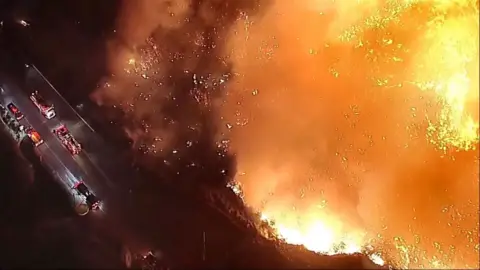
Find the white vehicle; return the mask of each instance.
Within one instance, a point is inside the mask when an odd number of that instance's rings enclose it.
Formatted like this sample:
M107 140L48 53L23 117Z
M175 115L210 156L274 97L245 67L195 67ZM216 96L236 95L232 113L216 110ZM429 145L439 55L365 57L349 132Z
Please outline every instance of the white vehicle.
M56 115L54 108L54 106L46 101L38 92L37 90L30 95L31 102L32 101L39 110L43 116L47 118L47 119L51 119L55 117Z

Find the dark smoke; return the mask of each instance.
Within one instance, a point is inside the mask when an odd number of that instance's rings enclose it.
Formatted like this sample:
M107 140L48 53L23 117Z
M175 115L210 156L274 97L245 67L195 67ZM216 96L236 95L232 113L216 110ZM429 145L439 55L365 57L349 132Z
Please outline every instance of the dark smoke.
M192 178L218 185L224 185L234 174L233 168L234 162L215 141L217 121L216 105L225 93L226 82L231 77L232 66L228 59L223 56L225 40L235 22L244 15L257 13L260 8L260 0L234 1L204 0L206 1L125 1L119 17L117 34L109 44L112 76L105 79L109 86L102 87L93 97L101 104L116 105L121 104L126 112L127 126L127 133L135 141L134 145L144 151L157 154L160 163L165 164L164 160L176 160L176 165L169 168L190 167L192 171ZM129 70L129 59L135 59L134 70L131 74L126 74L125 69ZM154 169L165 174L165 170L159 170L157 162ZM138 67L144 63L148 63L148 67ZM146 75L148 79L141 78L142 73ZM171 173L176 174L175 168ZM175 150L179 152L171 154Z

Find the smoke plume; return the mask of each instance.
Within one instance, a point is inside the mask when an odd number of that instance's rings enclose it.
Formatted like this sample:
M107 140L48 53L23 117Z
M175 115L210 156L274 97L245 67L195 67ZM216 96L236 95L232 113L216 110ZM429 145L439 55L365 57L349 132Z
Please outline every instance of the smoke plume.
M241 184L247 202L262 210L287 226L304 229L316 219L332 219L331 225L342 232L362 228L375 237L380 234L382 241L401 242L394 245L409 245L408 256L420 258L421 266L434 267L428 256L436 255L444 265L476 265L475 239L468 235L478 235L478 188L477 151L444 154L427 142L428 119L441 115L442 108L436 101L438 97L435 92L423 92L412 86L395 87L394 83L408 80L416 59L403 53L402 64L396 66L388 62L379 62L392 51L384 49L374 64L364 50L353 48L339 41L340 29L357 24L382 2L366 1L359 5L346 1L304 1L300 4L293 1L276 1L264 17L239 22L229 41L233 70L238 75L230 85L229 94L222 109L233 152L237 153L237 181ZM402 17L409 32L399 29L388 29L394 42L420 50L419 37L412 36L415 20ZM391 78L392 87L381 87L372 81L380 72ZM381 29L371 33L364 33L364 43L381 34ZM428 255L421 255L419 250L427 250ZM468 99L478 104L478 97ZM414 262L408 267L419 267Z
M122 109L126 116L125 130L135 143L135 148L165 159L166 165L168 157L177 160L188 155L188 163L202 167L215 166L215 163L227 163L222 167L228 167L227 162L220 161L226 152L213 141L216 130L216 122L212 117L215 113L215 103L225 90L225 83L231 75L231 65L223 55L225 39L235 21L239 19L243 14L256 12L259 6L256 0L240 1L235 2L214 0L196 1L125 1L119 16L115 35L108 44L110 55L110 68L112 75L105 79L100 88L92 97L100 104L111 105Z
M318 219L325 219L343 234L358 232L365 243L371 237L405 251L399 260L413 262L415 256L420 262L409 267L444 265L462 267L478 265L478 184L478 157L476 151L439 150L431 141L432 121L442 123L435 138L452 143L460 139L445 123L457 116L445 111L456 107L450 103L438 103L439 91L422 91L417 79L430 75L434 81L434 62L426 61L423 70L417 68L430 48L427 41L433 30L416 26L430 23L421 12L399 18L398 11L410 8L409 3L446 8L435 1L342 1L313 0L303 1L274 1L270 2L213 0L207 1L126 1L119 18L116 36L109 42L112 74L93 97L100 103L119 106L132 121L126 127L128 134L154 156L189 155L191 151L181 152L199 141L209 141L209 149L216 149L211 159L225 148L237 158L236 181L242 186L246 203L288 227L298 227L300 231ZM478 50L473 59L468 74L475 74L472 85L478 82ZM382 23L397 23L391 28L360 29L360 23L365 27ZM354 45L338 37L351 26L350 38L359 41ZM386 14L390 9L396 2L397 13ZM478 96L470 97L469 101L478 104ZM438 73L443 79L449 70ZM439 132L444 127L448 132Z

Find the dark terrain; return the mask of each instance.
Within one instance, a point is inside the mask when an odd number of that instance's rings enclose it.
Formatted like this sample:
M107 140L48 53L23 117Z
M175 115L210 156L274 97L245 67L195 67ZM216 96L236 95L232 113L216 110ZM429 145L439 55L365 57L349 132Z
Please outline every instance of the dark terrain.
M2 184L0 191L1 204L0 223L0 239L2 246L0 261L1 268L15 268L19 267L34 268L59 268L72 267L81 268L95 266L102 267L122 267L121 252L118 248L119 244L94 227L89 220L78 217L74 212L67 194L40 164L31 153L33 146L28 139L23 141L20 148L1 127L0 136L0 169ZM23 158L19 155L20 149L30 161Z

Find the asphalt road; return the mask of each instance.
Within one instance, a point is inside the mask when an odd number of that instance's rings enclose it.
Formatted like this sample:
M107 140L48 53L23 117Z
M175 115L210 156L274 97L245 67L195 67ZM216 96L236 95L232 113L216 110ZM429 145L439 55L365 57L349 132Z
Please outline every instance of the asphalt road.
M121 223L122 215L121 206L118 201L127 201L124 197L128 191L129 182L134 180L135 176L130 164L120 157L118 152L94 131L53 88L37 72L28 72L24 82L26 86L20 87L15 80L5 74L0 74L0 85L4 88L4 93L0 93L0 102L5 105L12 101L25 116L20 122L24 125L33 127L40 135L45 142L36 148L42 156L42 163L48 166L52 173L64 187L68 191L72 194L75 204L80 199L84 201L84 197L76 195L72 187L76 182L83 181L96 196L102 200L101 211L92 211L88 216L99 220L94 223L105 228L106 232L118 235L124 244L135 250L139 248L144 249L145 245L136 233ZM82 146L82 153L73 157L52 131L61 124L65 125L76 139ZM34 90L38 90L43 97L55 106L56 116L52 119L46 119L29 98L29 94Z
M42 157L42 161L51 169L53 174L59 178L66 189L71 190L74 184L82 180L90 189L95 194L100 198L108 195L115 186L95 161L98 160L91 158L88 150L82 151L79 155L73 156L53 133L53 129L63 124L68 128L73 135L83 145L89 134L82 134L86 129L81 127L85 125L80 119L65 119L60 112L64 110L57 110L57 115L54 119L47 120L30 100L26 91L21 89L12 81L5 77L1 78L4 91L1 95L2 103L7 104L12 101L26 117L19 121L23 126L31 126L38 132L44 141L43 144L37 147ZM64 104L51 100L44 95L45 98L53 103L55 107L63 108Z
M75 137L83 145L83 155L85 155L90 166L94 168L108 187L111 188L124 184L120 182L130 179L134 177L131 170L130 164L127 164L125 160L121 158L120 153L109 143L102 138L60 94L34 66L30 66L27 70L25 80L26 84L29 89L28 94L33 90L37 90L41 93L43 97L51 102L55 105L55 109L57 113L70 130ZM69 122L72 127L68 126Z

